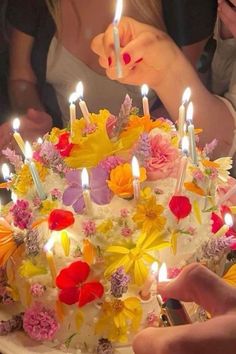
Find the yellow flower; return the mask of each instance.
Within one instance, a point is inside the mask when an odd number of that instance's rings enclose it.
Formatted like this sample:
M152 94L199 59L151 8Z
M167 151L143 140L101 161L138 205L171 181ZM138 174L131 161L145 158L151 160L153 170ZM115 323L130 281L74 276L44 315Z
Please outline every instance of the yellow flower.
M32 261L28 260L24 260L19 270L19 274L23 277L27 278L31 278L31 277L39 275L47 274L47 271L45 267L39 266L32 263Z
M104 234L108 233L111 229L112 230L113 227L113 223L111 219L108 219L106 220L97 226L97 231Z
M112 273L116 271L120 266L124 267L126 272L132 275L134 283L137 285L141 285L145 280L148 274L149 270L148 264L152 264L157 259L151 255L152 252L170 246L170 243L166 241L163 241L162 234L156 232L151 234L142 233L137 240L136 244L132 244L126 247L118 245L116 246L111 246L105 251L113 255L108 261L109 264L105 271L105 277L110 277Z
M40 214L43 215L48 215L52 210L56 208L57 204L57 202L55 201L49 200L46 200L42 201L40 210Z
M117 167L112 170L110 176L110 180L107 181L109 187L112 191L112 192L120 197L125 198L131 198L133 195L133 178L131 165L129 163L125 163L125 164L118 165ZM146 172L145 168L141 167L140 170L140 182L142 182L146 180Z
M16 178L13 183L14 183L14 189L17 195L25 195L31 187L33 185L33 181L28 165L24 164L19 172L16 177ZM48 171L46 167L44 167L41 163L37 162L35 162L36 167L41 181L44 181L48 173Z
M231 266L228 271L224 274L223 278L227 284L232 285L230 286L236 287L236 264L235 264Z
M165 208L161 205L156 203L156 198L153 196L139 203L136 208L136 212L133 217L133 221L137 224L137 226L145 232L148 233L154 231L162 231L164 228L166 221L166 219L162 214Z
M105 301L102 306L101 311L101 315L96 325L95 329L96 333L108 339L113 342L118 342L123 343L127 342L128 332L133 332L137 331L140 325L141 320L142 316L142 308L139 299L134 297L131 297L124 300L115 299L111 301Z
M48 135L48 141L50 141L52 143L57 143L58 141L59 136L64 132L67 130L65 129L60 129L55 127L51 130L50 135Z

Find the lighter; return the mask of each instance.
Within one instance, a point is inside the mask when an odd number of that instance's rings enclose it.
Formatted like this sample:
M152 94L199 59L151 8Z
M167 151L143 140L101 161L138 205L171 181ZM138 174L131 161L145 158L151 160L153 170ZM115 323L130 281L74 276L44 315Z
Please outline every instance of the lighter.
M160 320L162 325L165 327L175 326L187 324L191 323L191 320L185 308L181 303L181 302L175 299L168 299L164 302L160 296L157 296L157 300L161 309L160 316Z

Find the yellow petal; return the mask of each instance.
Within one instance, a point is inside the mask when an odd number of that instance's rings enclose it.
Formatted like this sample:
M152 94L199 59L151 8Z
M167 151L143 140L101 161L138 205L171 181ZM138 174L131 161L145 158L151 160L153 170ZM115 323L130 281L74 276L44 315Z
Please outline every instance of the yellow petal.
M236 287L236 264L234 264L234 265L230 267L230 268L227 272L223 277L224 280L230 285Z
M198 200L194 200L193 203L193 208L194 214L196 219L199 224L202 224L201 212L199 206Z
M84 321L84 316L83 312L78 310L75 316L75 321L77 330L80 331L80 329Z
M70 239L67 232L66 231L62 231L61 234L61 244L64 251L64 255L67 257L69 256L70 250Z

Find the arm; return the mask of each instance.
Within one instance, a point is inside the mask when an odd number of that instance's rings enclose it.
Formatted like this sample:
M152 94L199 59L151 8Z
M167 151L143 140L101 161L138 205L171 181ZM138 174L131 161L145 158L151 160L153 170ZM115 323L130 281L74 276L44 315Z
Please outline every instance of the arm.
M195 108L194 121L196 127L200 127L204 130L201 136L201 145L216 138L219 142L216 153L217 155L228 154L232 143L233 137L234 121L232 116L224 102L219 99L208 91L201 82L192 66L172 40L166 34L151 27L137 22L126 17L120 24L120 33L122 46L121 57L123 65L123 77L120 81L124 83L139 85L145 82L154 89L162 101L173 120L177 120L178 116L178 110L183 92L186 87L190 86L192 90L192 100ZM105 33L97 37L92 44L92 48L99 56L100 63L106 70L108 76L112 79L116 79L114 62L115 63L113 48L112 28L110 27ZM130 60L126 65L122 57L124 53L129 54ZM111 66L108 65L107 59L110 55L112 62Z
M10 45L10 63L9 86L9 91L10 99L13 110L22 114L27 112L28 108L33 108L40 111L44 111L43 105L40 101L39 96L37 90L37 81L31 65L31 51L33 46L34 38L26 34L15 29L12 30Z

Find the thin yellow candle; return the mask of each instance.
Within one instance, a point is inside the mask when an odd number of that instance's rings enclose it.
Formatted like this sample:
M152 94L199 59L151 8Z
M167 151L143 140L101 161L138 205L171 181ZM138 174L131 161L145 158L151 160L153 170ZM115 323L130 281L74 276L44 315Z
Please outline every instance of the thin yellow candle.
M147 94L148 96L149 89L148 85L144 84L141 87L141 91L143 98L142 97L143 110L143 114L146 116L150 116L149 105L148 99Z
M85 119L87 124L90 124L90 114L87 107L86 103L83 99L84 88L83 87L83 83L80 81L76 87L76 92L78 96L79 100L79 105L84 118Z
M122 78L123 74L122 72L122 68L120 58L120 41L119 28L118 28L122 13L123 7L123 0L117 0L115 14L113 22L113 31L114 47L115 51L116 67L116 72L117 78Z
M52 236L45 245L44 248L45 253L48 265L51 274L52 280L52 284L54 288L55 286L55 280L57 275L57 271L55 262L53 254L52 249L54 245L54 239Z
M153 284L156 280L156 279L158 272L158 264L159 263L155 262L151 265L151 268L150 273L146 280L140 292L140 295L141 299L146 301L150 299L151 295L151 289Z
M187 128L189 138L190 148L190 154L192 161L194 165L198 165L198 161L197 154L196 145L194 128L193 121L193 105L191 101L188 105L187 112L187 116L186 116L188 124L188 130Z
M73 124L76 119L76 105L75 103L79 97L78 93L76 92L74 92L74 94L73 92L69 98L69 100L70 106L69 104L70 116L70 120L71 132L72 137L73 135Z
M89 177L88 172L86 168L83 168L83 169L81 173L81 181L83 193L83 195L85 206L86 212L88 216L92 216L93 214L93 210L92 203L90 195Z
M15 140L23 154L24 154L25 144L19 132L18 131L20 127L20 120L19 118L15 118L13 121L13 129L14 131L13 136Z
M136 157L134 156L133 156L131 165L132 165L133 184L134 195L134 199L137 201L139 199L140 195L140 170L138 161Z
M181 147L183 155L181 159L177 177L177 181L175 190L175 194L181 194L185 178L188 161L189 145L189 139L186 135L182 138Z
M225 235L233 225L233 218L231 214L230 213L226 213L224 216L224 220L225 224L213 235L216 237L221 237Z
M179 108L178 126L178 131L180 139L183 137L184 133L184 129L186 114L186 106L189 102L191 95L191 90L188 86L188 88L186 88L183 94L182 99L182 103Z

